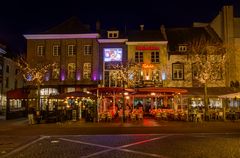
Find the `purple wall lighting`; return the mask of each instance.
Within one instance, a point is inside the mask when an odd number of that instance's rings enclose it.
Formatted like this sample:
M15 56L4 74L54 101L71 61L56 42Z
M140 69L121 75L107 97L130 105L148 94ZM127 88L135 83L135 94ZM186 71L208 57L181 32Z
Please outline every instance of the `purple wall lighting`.
M79 81L81 79L81 75L79 69L76 74L76 79Z
M46 73L45 77L45 81L49 81L50 77L50 73Z
M26 77L27 82L28 81L32 81L32 78L31 74L27 74Z
M64 81L66 78L66 74L64 69L62 69L61 72L61 81Z
M97 79L97 74L96 70L94 71L93 72L92 78L95 82Z

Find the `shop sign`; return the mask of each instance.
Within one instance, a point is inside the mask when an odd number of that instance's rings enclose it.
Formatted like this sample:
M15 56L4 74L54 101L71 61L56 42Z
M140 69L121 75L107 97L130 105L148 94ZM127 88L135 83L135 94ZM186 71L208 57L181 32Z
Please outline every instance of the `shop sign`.
M145 68L154 68L154 65L150 64L142 64L142 67Z
M161 48L157 46L136 46L136 50L143 50L141 51L146 50L158 50Z

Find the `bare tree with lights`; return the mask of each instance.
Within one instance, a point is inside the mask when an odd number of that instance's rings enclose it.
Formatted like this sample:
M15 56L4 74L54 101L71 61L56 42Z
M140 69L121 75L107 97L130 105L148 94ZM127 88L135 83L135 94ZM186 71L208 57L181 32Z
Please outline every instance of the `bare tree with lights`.
M122 87L134 87L136 84L136 80L137 82L138 77L137 75L140 69L140 65L137 64L130 61L126 61L128 62L124 62L113 64L111 65L114 71L111 76L113 80L120 81L122 83Z
M32 85L35 85L37 88L37 101L36 110L39 111L40 109L40 86L43 85L45 78L46 74L56 65L55 63L49 64L40 64L35 66L31 66L23 57L18 57L16 61L17 65L18 66L20 71L19 72L23 77L26 81Z
M125 95L124 97L125 88L135 87L136 83L138 78L137 75L140 69L140 65L135 63L130 60L131 61L121 62L115 63L111 65L113 72L111 78L117 82L120 82L123 88L123 94L122 92L123 98L123 122L125 122Z
M205 115L205 117L208 111L208 88L209 84L216 83L218 82L216 81L224 81L225 67L226 58L225 49L222 43L209 40L203 37L201 37L201 38L193 40L189 45L190 45L190 51L189 55L190 57L189 61L192 66L192 73L193 79L197 80L204 88L204 97Z

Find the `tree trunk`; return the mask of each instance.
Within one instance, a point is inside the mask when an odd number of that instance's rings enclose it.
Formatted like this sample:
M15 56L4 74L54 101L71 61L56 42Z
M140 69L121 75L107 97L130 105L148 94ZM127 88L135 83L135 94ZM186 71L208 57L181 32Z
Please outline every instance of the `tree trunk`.
M125 93L124 95L125 91L125 84L123 80L123 94L122 92L123 98L123 108L122 106L123 110L123 116L122 121L124 124L125 120Z
M36 111L40 111L40 84L38 84L37 87L37 102Z
M205 120L208 120L209 119L208 110L208 97L207 84L207 80L204 85L204 100L205 114Z

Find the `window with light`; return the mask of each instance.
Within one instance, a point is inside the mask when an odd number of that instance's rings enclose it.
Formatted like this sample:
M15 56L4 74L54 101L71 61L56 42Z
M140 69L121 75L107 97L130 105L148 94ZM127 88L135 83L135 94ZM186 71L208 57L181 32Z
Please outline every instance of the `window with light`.
M75 63L69 63L68 66L68 79L75 79L76 66Z
M174 63L172 66L172 79L175 80L183 80L184 78L184 65L180 63Z
M83 79L91 79L91 63L84 63L83 68Z

